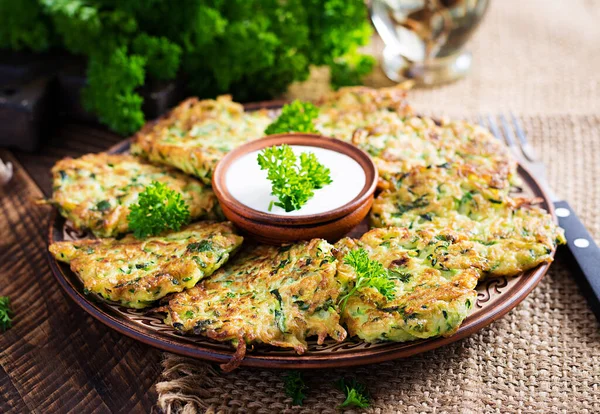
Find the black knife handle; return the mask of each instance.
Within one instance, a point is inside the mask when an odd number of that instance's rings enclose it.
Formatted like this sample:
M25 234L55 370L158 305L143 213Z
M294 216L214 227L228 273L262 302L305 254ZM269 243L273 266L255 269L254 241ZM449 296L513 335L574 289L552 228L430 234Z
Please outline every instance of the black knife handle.
M565 231L568 247L580 269L583 277L576 278L580 283L580 287L592 310L600 322L600 249L574 211L566 201L554 202L555 212L558 217L559 224Z

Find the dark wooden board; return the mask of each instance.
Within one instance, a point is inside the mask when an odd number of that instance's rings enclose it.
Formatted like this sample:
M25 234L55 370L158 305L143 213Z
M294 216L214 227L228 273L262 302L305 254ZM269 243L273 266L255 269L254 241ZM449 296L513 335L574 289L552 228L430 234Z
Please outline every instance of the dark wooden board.
M156 394L153 387L161 372L161 352L113 331L80 310L76 304L66 297L51 274L46 258L45 241L49 208L34 206L33 201L51 192L49 170L55 161L65 156L77 156L106 149L123 138L97 128L71 124L60 128L50 137L39 152L34 154L16 153L0 150L0 159L14 163L15 176L8 186L0 189L0 295L11 297L15 314L13 328L0 335L0 413L125 412L151 412L156 401Z

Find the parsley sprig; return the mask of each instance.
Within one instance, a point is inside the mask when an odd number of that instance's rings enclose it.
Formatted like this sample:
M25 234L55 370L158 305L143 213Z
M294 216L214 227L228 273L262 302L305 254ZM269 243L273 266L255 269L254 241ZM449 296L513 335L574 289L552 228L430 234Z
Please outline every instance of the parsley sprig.
M358 382L353 378L348 381L341 377L337 384L339 389L345 393L346 399L338 408L341 408L353 406L361 408L365 408L369 407L370 403L370 399L366 391L366 386L363 384Z
M10 306L10 298L7 296L0 296L0 331L4 332L8 330L8 329L12 327L12 318L13 313Z
M269 135L283 133L296 132L317 133L319 132L314 125L313 120L319 115L319 110L316 106L309 102L303 102L296 100L291 103L283 106L280 116L264 130L265 135Z
M366 250L361 248L353 250L346 254L344 258L344 263L352 267L356 273L356 278L354 286L350 291L339 300L340 310L344 309L349 298L359 290L366 287L370 287L374 288L388 300L394 299L394 293L395 285L388 272L380 262L370 259Z
M343 377L333 384L344 393L345 399L337 408L353 407L366 408L370 406L370 397L364 384L357 381L353 378L347 379ZM303 375L298 371L289 371L284 378L284 391L286 395L292 399L292 405L296 406L303 405L303 401L306 397L305 392L308 388L304 381Z
M323 165L319 163L314 153L300 153L300 163L297 165L297 158L290 146L284 144L264 149L258 155L257 160L262 170L268 170L267 178L272 182L272 194L278 198L278 202L272 202L269 206L269 212L274 205L283 208L287 212L298 210L314 195L314 190L331 183L330 170Z
M169 189L164 183L153 181L143 192L139 194L138 203L130 206L130 212L128 216L129 227L137 238L143 238L160 234L163 230L170 229L176 231L180 229L182 225L189 223L190 219L190 213L187 205L179 192Z
M290 371L284 378L284 390L286 395L292 398L292 405L296 406L298 405L302 405L305 397L304 391L308 388L305 383L302 374L298 371Z

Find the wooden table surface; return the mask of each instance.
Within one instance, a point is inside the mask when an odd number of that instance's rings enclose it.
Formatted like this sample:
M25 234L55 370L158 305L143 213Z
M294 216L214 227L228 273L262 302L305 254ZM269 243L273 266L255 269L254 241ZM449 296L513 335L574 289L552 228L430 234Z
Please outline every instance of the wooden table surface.
M82 413L151 412L157 399L153 386L161 372L161 352L113 331L88 315L65 295L51 273L47 260L46 246L47 226L50 208L35 206L34 201L51 193L50 167L60 158L105 150L123 138L96 127L69 123L53 131L38 153L30 154L0 149L0 159L14 163L15 175L10 183L0 191L0 296L8 295L11 299L15 315L12 329L0 334L0 413L58 413L71 412Z

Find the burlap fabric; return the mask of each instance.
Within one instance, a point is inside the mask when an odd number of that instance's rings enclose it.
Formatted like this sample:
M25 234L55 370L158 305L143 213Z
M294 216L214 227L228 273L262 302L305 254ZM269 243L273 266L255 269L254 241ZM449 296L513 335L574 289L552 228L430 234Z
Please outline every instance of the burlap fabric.
M305 374L309 390L303 408L291 408L291 399L285 396L281 371L242 368L226 375L211 365L170 354L164 356L164 377L157 385L159 408L167 412L222 412L237 411L266 413L275 412L334 412L344 398L332 383L341 376L355 376L367 384L372 398L372 406L367 412L446 413L600 413L600 327L577 288L564 248L547 276L525 300L505 317L466 339L440 349L407 359L357 368L309 372ZM571 203L596 239L600 241L600 26L600 1L496 0L470 47L475 56L475 65L470 78L442 88L413 91L412 100L418 111L468 116L480 113L512 111L520 115L528 136L548 167L549 180L554 189ZM296 96L315 96L323 91L326 74L317 71L311 83L293 86L291 93ZM388 84L379 72L368 81L375 86ZM381 47L376 41L373 50Z

